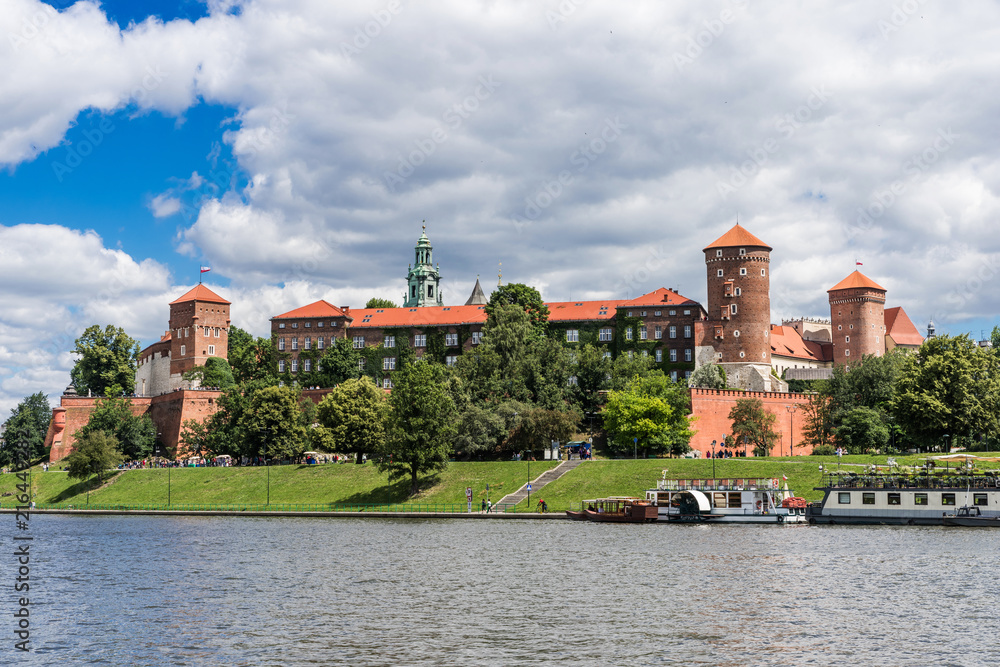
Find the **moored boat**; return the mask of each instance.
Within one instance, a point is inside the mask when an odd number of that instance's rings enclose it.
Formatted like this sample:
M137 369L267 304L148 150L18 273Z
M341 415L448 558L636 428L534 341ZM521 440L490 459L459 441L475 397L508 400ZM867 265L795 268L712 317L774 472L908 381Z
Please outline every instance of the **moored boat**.
M658 481L657 488L646 491L646 499L657 506L659 521L723 523L793 524L806 522L806 502L801 498L795 497L787 487L781 490L779 480L774 478L755 479L751 478L667 479L664 472L664 478Z
M657 508L647 501L641 498L627 497L610 497L583 501L584 508L581 512L585 519L596 522L636 523L649 523L657 520ZM573 513L567 512L572 518L576 518Z
M955 514L945 514L942 518L944 525L953 526L978 527L1000 527L1000 516L986 516L982 514L979 506L964 506L959 508Z
M824 498L818 503L813 503L807 510L809 522L816 523L923 525L994 525L993 520L1000 516L1000 479L995 471L979 472L967 468L946 470L928 465L913 469L881 469L875 466L862 472L832 473L826 476L825 485L816 489L824 491ZM949 511L959 509L959 501L968 509L964 515L949 515Z

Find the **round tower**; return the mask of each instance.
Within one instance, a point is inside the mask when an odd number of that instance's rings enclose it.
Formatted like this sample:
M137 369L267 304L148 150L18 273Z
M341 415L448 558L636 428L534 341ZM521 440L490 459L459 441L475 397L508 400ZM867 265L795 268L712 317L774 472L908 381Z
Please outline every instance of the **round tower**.
M771 247L737 224L725 234L704 249L707 268L707 306L708 318L706 335L716 353L715 363L771 364L769 334L770 330L769 269Z
M886 290L859 271L855 271L828 291L831 314L834 364L857 365L865 355L881 356L886 350L884 309Z

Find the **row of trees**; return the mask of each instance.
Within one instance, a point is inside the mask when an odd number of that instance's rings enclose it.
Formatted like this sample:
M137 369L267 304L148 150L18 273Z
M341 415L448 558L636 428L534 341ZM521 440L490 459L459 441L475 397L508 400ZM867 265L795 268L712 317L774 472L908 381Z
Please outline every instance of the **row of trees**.
M942 449L959 445L972 449L985 449L1000 436L1000 329L995 327L993 348L981 348L968 335L936 337L925 341L919 350L907 353L896 350L879 357L866 356L859 365L848 368L835 366L831 380L818 383L817 390L806 410L806 440L820 451L829 451L836 445L855 453L891 449Z

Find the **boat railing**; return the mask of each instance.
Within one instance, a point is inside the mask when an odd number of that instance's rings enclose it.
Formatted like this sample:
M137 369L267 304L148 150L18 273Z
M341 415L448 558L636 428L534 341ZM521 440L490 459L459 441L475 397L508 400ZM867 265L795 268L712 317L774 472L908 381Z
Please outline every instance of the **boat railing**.
M887 489L990 489L1000 488L1000 478L983 475L898 475L844 474L831 473L825 476L827 487L841 489L858 489L862 488Z
M670 491L696 490L719 491L756 490L772 490L780 488L777 478L713 478L711 479L664 479L658 480L657 490Z

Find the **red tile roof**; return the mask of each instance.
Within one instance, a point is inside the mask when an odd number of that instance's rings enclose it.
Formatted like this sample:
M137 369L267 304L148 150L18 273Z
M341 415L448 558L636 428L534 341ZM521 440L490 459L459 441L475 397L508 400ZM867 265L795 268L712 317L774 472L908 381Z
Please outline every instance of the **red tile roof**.
M832 344L803 340L797 330L789 326L771 325L770 334L770 340L772 355L795 358L818 362L827 362L832 361Z
M193 301L210 302L225 304L229 305L231 303L213 292L202 284L199 284L177 299L169 304L171 305Z
M866 288L878 290L885 292L885 288L879 285L856 269L855 271L848 276L828 291L829 292L843 289L862 288Z
M545 303L549 310L549 322L594 320L605 319L612 320L616 315L616 309L625 301L619 300L606 300L600 301L557 302Z
M895 307L884 310L884 320L887 334L897 345L912 346L920 346L924 342L924 338L920 334L912 322L908 317L902 307Z
M712 243L703 249L707 250L715 248L738 247L750 246L766 248L770 252L772 248L737 223L737 224L722 236Z
M472 324L484 324L487 317L483 306L463 306L408 307L377 309L351 309L348 316L353 320L349 325L352 329L357 328L412 327Z
M700 306L699 303L667 288L661 288L629 301L620 302L618 307L661 306L665 305L680 306Z
M336 317L340 317L345 315L344 311L324 300L320 300L315 302L277 316L271 319L323 318Z

